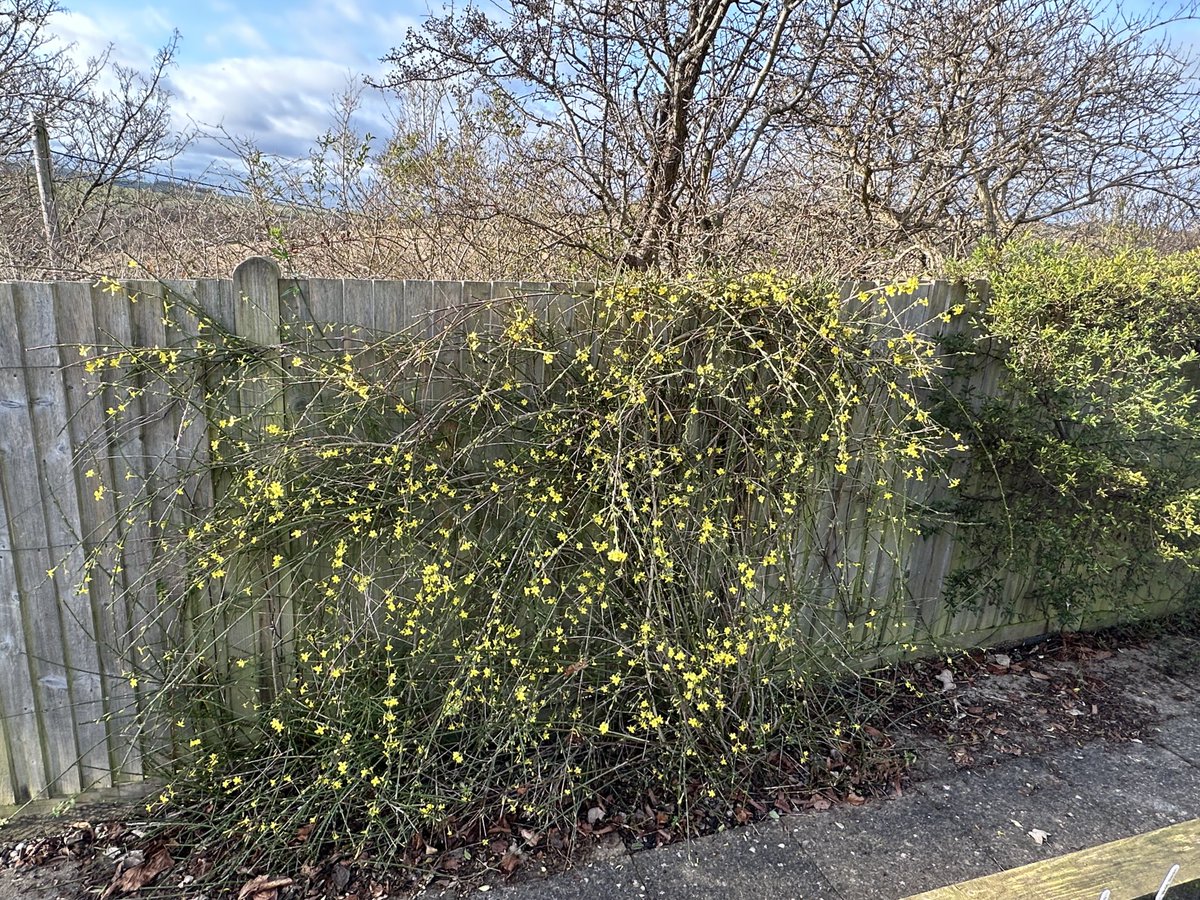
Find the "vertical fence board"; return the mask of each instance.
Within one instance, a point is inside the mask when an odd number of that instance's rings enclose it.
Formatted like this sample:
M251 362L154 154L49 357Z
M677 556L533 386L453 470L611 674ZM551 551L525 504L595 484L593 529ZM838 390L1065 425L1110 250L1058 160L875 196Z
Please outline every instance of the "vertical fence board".
M199 281L191 279L162 282L164 346L174 353L181 375L168 373L172 388L168 410L170 433L170 458L163 469L179 488L172 496L165 525L171 532L184 533L210 511L213 501L203 370L195 357L201 340L212 339L212 331L199 304ZM192 591L190 568L185 560L176 559L167 575L174 596L188 598L189 604L195 602L193 595L199 592L207 602L205 592ZM172 640L191 641L196 631L190 613L179 611L171 633L181 636ZM172 742L177 752L183 742L192 736L191 723L185 723L189 730L172 729Z
M313 337L327 337L331 340L340 340L341 325L344 321L343 302L343 282L339 279L313 278L307 280L307 294L302 296L302 300L306 298L308 313L307 319L317 324L317 329L322 333Z
M219 493L228 488L228 479L223 471L210 469L213 459L212 441L219 437L213 425L214 410L203 394L220 392L221 388L209 363L201 356L196 363L199 370L194 373L201 393L192 411L196 419L194 429L190 429L183 446L193 448L193 457L185 464L199 471L194 487L196 507L195 515L203 515L210 510ZM191 591L192 605L187 620L189 636L198 652L213 660L219 671L230 671L229 645L223 600L223 585L210 579L203 586ZM195 282L192 297L196 312L194 327L195 335L188 340L198 349L202 339L207 347L219 348L221 340L220 330L234 325L232 282L213 279L200 279Z
M288 428L302 431L315 396L315 389L304 373L302 355L312 349L321 334L320 325L314 321L308 281L289 279L281 282L279 290L281 359L285 415ZM299 366L293 363L299 359Z
M283 427L285 423L284 396L279 346L281 316L279 290L280 273L277 265L266 257L254 257L240 264L233 273L237 334L249 343L255 354L254 361L247 365L244 382L238 386L239 400L245 428L256 435L272 426ZM255 661L259 699L282 688L284 679L282 667L286 644L291 639L293 611L289 600L279 589L277 578L271 571L269 561L262 558L237 575L236 588L248 598L246 614L239 617L231 629L231 635L238 642L240 654Z
M178 434L182 417L181 406L158 371L141 366L135 382L139 395L131 406L140 424L142 458L136 473L148 490L149 504L145 508L147 550L157 555L165 549L165 540L173 527L178 496L166 488L178 481ZM177 593L184 574L178 560L168 557L156 566L155 580L140 593L140 643L135 650L149 660L158 660L164 649L177 640L176 629L180 624L173 606L161 602L160 592ZM133 346L158 366L165 365L160 354L168 351L167 287L159 281L144 279L125 283L131 303L129 307ZM172 757L175 734L171 723L156 721L143 729L143 752L161 765Z
M375 326L381 338L394 338L401 334L407 326L406 312L404 304L404 280L377 280L375 284Z
M0 400L8 420L0 430L0 456L6 461L1 476L14 537L14 558L27 651L39 720L40 747L45 756L45 780L37 792L76 793L83 785L78 764L79 754L70 695L70 677L59 611L59 597L55 578L47 574L54 567L41 494L40 454L34 431L33 406L42 399L29 389L29 365L19 324L21 303L10 286L0 284L0 358L20 361L26 368L4 382L5 395Z
M27 664L27 654L20 619L20 596L12 563L13 547L4 493L0 485L0 806L28 800L31 796L29 775L22 773L29 748L36 747L36 720ZM0 360L0 381L6 377ZM0 428L3 424L4 414L0 408ZM0 455L0 465L4 465L4 458ZM21 760L20 768L15 762Z
M84 579L79 496L75 483L73 457L54 315L54 288L53 284L20 285L14 292L19 327L25 347L26 383L29 394L34 453L40 463L42 511L53 573L45 597L57 596L57 614L62 644L60 657L67 675L66 696L74 726L80 789L107 782L110 769L97 644L88 588L82 585Z
M24 628L23 596L16 569L16 556L24 538L20 525L23 517L11 515L10 508L18 499L9 495L3 475L14 455L26 451L12 443L11 436L17 432L16 420L26 414L27 398L24 390L22 361L14 332L10 341L0 334L0 716L5 746L0 781L0 802L24 802L41 793L48 785L40 732L38 708L34 693L35 677ZM4 285L0 285L0 322L13 322L11 298Z
M127 737L136 711L134 697L127 680L122 677L115 620L108 609L116 594L113 576L119 557L116 511L113 499L111 470L108 466L103 413L92 394L97 380L85 373L84 363L97 360L94 346L97 338L90 286L82 283L62 283L55 285L55 315L60 347L60 359L79 506L82 550L95 562L89 569L88 596L91 616L90 627L94 640L104 696L104 713L107 726L107 769L100 785L120 780L121 764L120 743Z
M104 452L93 457L98 474L110 490L116 518L113 533L118 542L115 561L119 568L120 594L114 597L108 610L116 637L114 656L124 653L118 677L124 677L127 669L132 668L138 647L143 645L141 630L145 612L153 607L153 588L144 575L152 558L148 526L131 503L131 494L142 481L144 453L140 429L129 426L126 419L114 414L124 399L109 377L95 389L104 431ZM131 347L134 342L129 299L97 287L90 289L99 352L106 355ZM133 779L143 773L141 742L126 741L113 748L119 757L118 769ZM141 707L140 695L134 692L139 711Z
M491 284L487 282L464 281L462 287L462 301L468 312L464 326L467 333L474 333L484 344L490 339L492 330L495 326L495 318L493 314Z
M360 346L371 341L375 327L375 315L374 282L369 280L360 280L344 279L343 284L343 321L350 331L350 336L355 339L354 343Z
M463 283L454 281L433 282L428 315L431 340L437 349L431 373L428 394L431 400L443 400L451 391L447 380L452 377L451 373L461 365L463 358L463 345L465 341L463 299Z
M432 334L430 312L433 302L433 282L426 281L406 280L404 284L404 317L414 340L428 340Z

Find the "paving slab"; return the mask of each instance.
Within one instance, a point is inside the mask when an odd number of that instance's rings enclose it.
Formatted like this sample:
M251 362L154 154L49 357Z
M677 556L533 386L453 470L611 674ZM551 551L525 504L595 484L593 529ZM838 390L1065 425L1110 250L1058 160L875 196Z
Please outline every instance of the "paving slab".
M844 900L880 900L903 897L964 879L992 873L997 866L973 831L971 820L953 809L939 804L919 790L896 799L831 810L822 815L782 820L786 830L818 867Z
M545 878L534 877L511 884L483 885L482 890L466 891L471 896L528 900L608 900L618 898L641 898L647 896L646 888L641 882L631 857L623 852L612 858L588 861L564 872ZM425 896L431 898L457 898L463 896L463 889L455 888L426 892Z
M1183 759L1175 749L1146 743L1129 742L1121 744L1095 744L1051 757L1074 787L1096 806L1098 815L1102 811L1130 823L1136 833L1172 825L1200 816L1200 770Z
M695 842L637 854L633 858L648 898L688 898L692 900L725 900L729 898L771 898L775 900L849 900L833 884L811 854L798 845L783 821L738 829Z
M1150 744L1167 749L1191 765L1200 768L1200 717L1193 715L1181 715L1165 721L1154 728L1148 738Z
M1167 634L1156 639L1151 652L1157 668L1172 678L1185 683L1200 691L1200 640L1186 635L1178 634Z
M0 870L0 900L71 900L94 899L83 888L79 882L77 865L63 860L42 866Z
M1118 900L1161 898L1169 884L1171 900L1198 900L1197 880L1200 876L1200 819L1095 846L1048 860L1010 869L974 880L947 886L908 900L997 900L1001 898L1036 898L1040 900L1091 900L1115 895Z
M1015 759L991 769L969 771L942 786L943 790L935 795L938 805L963 822L972 838L981 845L994 864L993 870L1012 868L1113 840L1150 828L1132 816L1132 805L1113 802L1113 794L1099 790L1097 785L1073 782L1047 760Z
M897 748L906 755L909 763L909 778L915 782L924 782L941 778L952 777L959 771L959 765L954 761L952 753L948 750L945 742L918 731L905 732L901 731L895 737Z
M1122 649L1111 659L1104 662L1103 670L1108 684L1122 692L1125 696L1153 709L1162 717L1174 717L1193 714L1200 699L1200 673L1192 673L1180 666L1165 662L1157 647L1151 648L1132 647Z

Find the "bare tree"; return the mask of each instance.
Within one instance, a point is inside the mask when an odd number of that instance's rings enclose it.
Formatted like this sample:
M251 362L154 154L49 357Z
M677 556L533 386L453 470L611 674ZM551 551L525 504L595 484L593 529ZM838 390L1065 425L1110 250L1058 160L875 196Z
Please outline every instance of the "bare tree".
M0 158L6 158L25 147L29 139L31 113L50 117L86 99L107 59L95 59L81 69L74 61L68 48L55 45L48 27L49 18L62 9L55 0L0 0Z
M160 167L173 161L188 144L190 135L173 130L170 115L170 95L164 81L178 49L179 35L176 31L156 55L148 73L112 62L109 66L115 85L109 90L93 90L64 109L55 125L54 136L61 150L58 163L63 176L72 180L71 203L62 214L63 233L71 236L81 251L94 247L104 238L115 190L122 180L147 178Z
M110 251L125 229L111 229L111 215L119 204L132 198L118 195L120 186L144 177L175 158L187 144L188 136L172 128L166 79L179 43L176 32L160 50L146 73L113 62L109 50L83 64L77 63L69 50L53 41L51 15L62 11L55 0L0 0L0 175L5 211L0 229L0 251L11 267L27 275L45 264L43 241L31 226L36 200L29 181L25 144L29 141L31 113L46 121L54 151L63 264L74 271L87 268L90 258Z
M506 129L503 149L530 183L560 181L558 202L526 210L502 193L478 198L478 215L506 217L553 234L558 246L635 266L738 260L798 233L834 235L837 222L870 252L901 259L914 247L924 260L960 251L982 235L1002 238L1033 222L1064 222L1114 195L1161 196L1190 208L1196 199L1196 153L1200 108L1192 56L1166 39L1169 26L1191 16L1192 7L1134 13L1081 0L593 0L512 0L488 14L473 4L435 14L390 54L392 88L434 80L465 93Z
M783 124L806 107L824 71L819 61L849 0L652 0L513 0L492 17L473 6L433 16L388 57L395 67L389 87L430 80L451 82L481 98L496 117L509 123L513 149L519 144L521 169L535 179L564 174L572 187L546 225L562 239L607 261L642 267L677 262L685 248L717 232L740 194L761 175ZM564 216L577 227L563 230Z
M883 244L914 242L933 251L958 251L982 234L1002 240L1027 223L1061 220L1118 192L1164 195L1192 203L1196 200L1200 101L1192 58L1166 40L1166 28L1192 11L1128 13L1119 7L1100 8L1083 0L892 0L887 3L866 3L845 17L829 64L833 71L802 129L795 133L798 160L817 160L834 172L846 204L870 221Z

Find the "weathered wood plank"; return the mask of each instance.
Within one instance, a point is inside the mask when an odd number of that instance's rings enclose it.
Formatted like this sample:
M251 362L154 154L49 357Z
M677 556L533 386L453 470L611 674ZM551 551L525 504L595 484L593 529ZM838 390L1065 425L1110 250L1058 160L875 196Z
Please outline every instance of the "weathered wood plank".
M376 306L373 281L346 279L343 283L343 322L350 331L349 336L352 340L352 347L357 348L372 341L376 325Z
M375 318L374 324L379 336L384 339L393 338L405 331L408 326L407 314L404 297L405 282L401 280L379 280L374 283Z
M4 743L0 753L0 803L23 803L40 793L47 782L33 685L34 679L24 631L21 595L15 565L16 542L20 535L13 531L4 491L0 488L0 728ZM8 448L3 439L14 415L24 411L24 405L16 398L24 396L23 385L17 390L22 368L4 354L0 345L0 467L6 466Z
M0 424L0 482L7 501L9 524L14 536L13 552L22 622L40 730L39 750L44 754L44 781L29 786L35 795L60 796L79 792L83 782L78 764L79 752L70 693L70 677L58 606L59 598L54 576L48 574L55 566L44 511L48 504L41 494L42 472L34 431L33 406L40 399L28 387L29 362L19 326L18 302L12 285L0 284L0 359L21 360L24 368L7 374L0 384L0 408L6 420Z
M88 570L87 598L91 611L90 634L94 643L104 697L103 717L107 725L106 769L99 781L99 787L113 783L120 770L118 744L126 737L136 713L135 698L126 678L122 677L115 618L107 610L116 595L113 574L119 563L117 518L112 489L99 490L99 485L113 485L104 442L105 426L99 400L91 394L98 386L95 378L85 373L84 364L95 361L96 326L93 312L91 288L85 283L60 283L54 286L54 309L60 348L60 360L79 511L81 549L93 563ZM82 574L73 577L78 583Z
M132 501L144 480L144 453L140 427L132 427L116 410L128 397L114 381L112 374L106 374L94 401L103 421L105 450L94 457L96 472L111 493L117 544L114 574L120 581L120 592L113 597L107 610L115 634L114 653L122 669L116 675L127 679L127 671L140 664L138 648L144 646L140 621L153 604L153 586L145 575L152 557L148 525ZM107 356L131 347L134 341L129 299L121 294L113 294L100 287L91 288L93 314L99 354ZM114 748L119 772L135 779L142 774L142 742L139 738L124 741ZM135 691L135 696L140 706L141 696Z
M954 885L912 896L905 900L995 900L999 898L1037 898L1041 900L1077 900L1100 897L1105 890L1110 891L1110 900L1132 900L1155 895L1172 865L1181 866L1173 883L1179 885L1200 880L1200 819L1186 822Z
M233 274L234 290L237 301L235 317L238 335L249 342L255 353L254 361L247 366L243 383L239 387L239 402L246 427L257 438L271 428L283 428L286 424L284 390L280 351L281 312L279 291L280 273L278 266L268 257L254 257L240 264ZM236 575L237 590L248 598L246 613L231 628L230 636L238 642L244 655L256 659L259 700L282 688L285 679L284 668L287 647L293 636L294 612L290 598L280 591L277 576L272 573L269 561L262 557Z
M199 280L163 281L163 318L166 345L174 355L165 375L171 386L169 413L173 456L162 471L169 474L172 483L166 485L170 508L163 527L171 534L170 543L198 523L212 510L213 497L204 364L197 360L196 354L201 342L210 342L214 333L199 302ZM170 603L175 607L170 642L212 658L213 649L207 634L196 632L196 606L210 607L211 597L206 589L196 590L192 582L193 574L188 560L178 556L171 560L165 574L169 587ZM170 730L173 752L178 758L188 741L196 735L193 722L178 719Z
M125 284L131 300L130 313L134 346L152 365L140 367L135 382L139 394L131 406L140 424L143 458L140 470L143 479L147 534L151 551L159 557L154 573L154 583L144 594L142 639L146 659L157 666L163 652L180 640L178 612L176 605L162 602L162 594L178 596L186 576L180 560L166 553L172 529L178 524L181 498L174 490L180 479L178 442L183 404L167 380L168 353L175 336L168 333L174 319L168 286L158 281L145 279ZM171 757L176 736L171 722L153 722L145 729L143 750L165 763Z
M304 312L304 320L313 324L312 336L314 340L325 338L340 346L340 338L344 321L343 302L343 283L342 279L312 278L306 282L307 290L302 293L298 299L298 308Z
M30 396L35 449L41 463L43 511L55 574L51 580L58 599L58 614L63 642L63 659L68 675L68 695L75 724L81 789L107 786L111 780L96 627L93 617L89 586L85 583L80 494L77 488L65 390L59 370L61 362L55 318L54 284L21 285L15 293L18 319L26 349L26 381Z
M217 419L227 414L219 404L232 392L220 383L215 367L201 360L202 371L196 373L200 390L209 397L200 396L196 411L197 420L196 453L191 465L207 469L196 485L197 517L206 514L223 491L228 489L229 477L222 468L213 469L214 457L213 442L222 439L223 433L214 425ZM196 649L214 662L220 672L231 672L223 582L208 580L200 587L192 591L192 606L189 617L189 625ZM196 346L219 350L223 340L220 331L235 324L233 286L230 280L203 279L195 281L194 299L199 315L196 324Z

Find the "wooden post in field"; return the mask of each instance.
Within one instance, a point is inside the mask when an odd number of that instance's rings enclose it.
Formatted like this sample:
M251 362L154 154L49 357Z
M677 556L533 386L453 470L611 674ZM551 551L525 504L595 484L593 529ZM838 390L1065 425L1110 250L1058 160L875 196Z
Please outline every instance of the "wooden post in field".
M59 265L59 248L60 244L59 225L53 185L53 178L47 130L44 120L35 113L31 113L31 121L33 136L33 162L37 182L48 251L49 268L57 269Z

